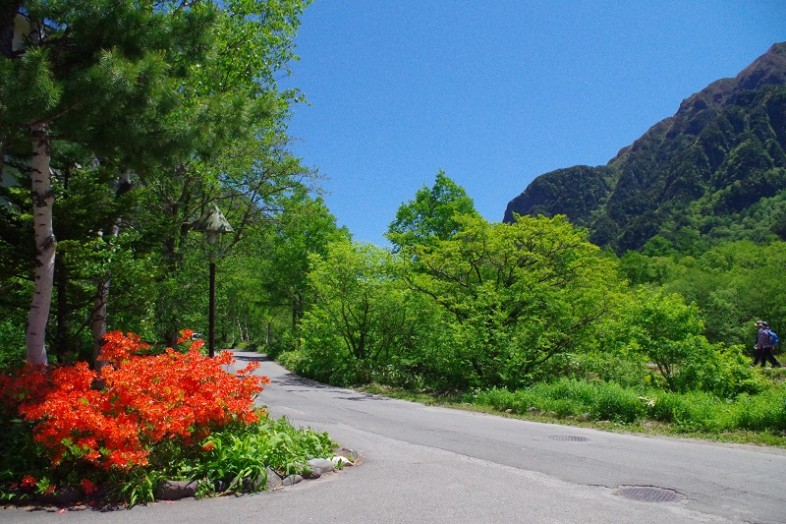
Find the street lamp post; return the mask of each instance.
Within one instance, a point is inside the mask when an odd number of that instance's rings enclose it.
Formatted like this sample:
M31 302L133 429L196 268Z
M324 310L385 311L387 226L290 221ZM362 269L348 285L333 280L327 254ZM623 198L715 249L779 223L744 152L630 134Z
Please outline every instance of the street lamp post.
M219 234L227 233L233 231L233 229L219 209L217 205L213 203L208 208L204 214L195 222L191 225L194 231L206 233L210 247L209 250L209 312L208 345L209 356L212 358L215 352L215 273L216 243Z

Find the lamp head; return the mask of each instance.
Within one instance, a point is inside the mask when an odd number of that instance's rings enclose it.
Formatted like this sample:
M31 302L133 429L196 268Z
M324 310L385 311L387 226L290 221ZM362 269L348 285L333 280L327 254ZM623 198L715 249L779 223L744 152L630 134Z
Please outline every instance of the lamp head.
M195 231L207 233L212 236L219 233L226 233L234 231L228 221L215 203L212 203L201 217L191 224L191 229Z

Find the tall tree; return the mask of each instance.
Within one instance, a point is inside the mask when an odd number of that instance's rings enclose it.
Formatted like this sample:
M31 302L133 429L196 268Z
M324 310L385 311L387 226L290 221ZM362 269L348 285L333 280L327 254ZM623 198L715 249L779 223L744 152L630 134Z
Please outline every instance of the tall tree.
M35 289L28 319L26 339L28 361L39 365L46 364L45 333L51 302L56 246L52 217L53 198L51 162L53 141L64 140L80 143L96 155L110 153L120 145L137 149L139 155L167 144L177 135L165 132L165 124L176 115L176 84L169 82L165 50L178 43L170 23L174 17L130 2L92 1L49 2L30 0L16 3L13 17L6 13L0 33L7 34L13 26L12 45L4 45L0 98L3 106L3 152L30 158L29 176L34 213L35 265Z
M271 1L239 0L221 3L212 34L211 49L203 63L187 64L194 79L181 87L187 101L187 110L210 131L201 134L192 154L186 158L178 158L147 176L143 186L149 206L157 212L146 217L151 231L156 231L157 244L164 247L160 260L165 268L163 301L159 299L157 335L168 340L173 338L184 319L183 280L184 261L197 242L187 225L212 202L218 203L234 228L234 233L224 240L222 253L228 254L260 225L275 221L276 207L273 201L315 174L289 152L286 125L293 102L300 100L296 91L279 89L276 78L288 73L287 64L294 56L292 39L299 24L299 17L307 2L300 0Z
M29 176L35 213L35 290L27 327L27 358L34 364L46 364L45 331L51 300L56 243L52 221L54 198L51 183L53 146L59 142L79 143L87 156L84 160L111 161L145 176L157 168L171 177L182 178L184 173L205 172L190 162L215 156L215 151L242 136L258 136L262 127L278 128L289 97L277 96L274 76L292 55L291 38L304 2L293 0L285 2L233 1L70 0L64 1L27 0L14 2L0 13L0 108L0 146L4 154L29 159Z
M263 277L263 287L270 298L271 305L288 307L291 314L292 329L296 334L298 325L308 305L309 286L307 277L312 265L311 255L326 256L329 244L342 240L349 241L349 233L343 228L337 227L335 217L330 213L321 197L311 197L304 186L275 200L275 205L280 208L268 235L261 245L267 265Z
M396 251L414 245L449 239L461 229L461 216L478 216L473 201L462 187L458 185L440 169L431 188L424 187L416 192L415 199L399 207L395 219L390 225L386 236L393 244Z
M574 228L563 215L552 218L519 217L513 224L490 224L481 218L467 218L460 232L450 239L416 249L417 270L407 275L411 287L428 296L454 317L456 342L463 360L471 364L471 380L483 385L519 387L548 372L549 366L558 367L568 354L584 351L598 343L605 317L612 316L619 303L618 297L623 293L623 282L617 275L615 262L606 258L587 239L586 231Z

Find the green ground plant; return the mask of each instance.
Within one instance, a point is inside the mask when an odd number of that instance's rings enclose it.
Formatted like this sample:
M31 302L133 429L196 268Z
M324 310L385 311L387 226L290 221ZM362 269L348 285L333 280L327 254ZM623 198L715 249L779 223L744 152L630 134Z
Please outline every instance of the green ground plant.
M725 399L707 392L694 391L682 393L642 387L630 388L607 382L590 382L571 379L559 379L551 383L542 383L520 390L491 389L477 392L464 398L473 405L489 407L496 411L522 415L533 414L549 416L557 420L607 422L632 425L655 422L667 425L669 431L683 434L698 432L707 434L740 431L758 431L786 437L786 391L777 383L766 386L766 390L754 395L743 393L733 399Z
M247 427L235 432L224 432L213 435L206 440L203 447L209 450L197 464L182 464L181 474L189 478L220 479L225 491L246 491L249 484L263 484L267 479L268 467L282 477L291 475L308 473L308 460L315 457L329 457L337 445L326 434L312 431L304 431L294 428L285 418L275 419L264 418L256 425ZM209 492L215 491L216 486L212 485Z

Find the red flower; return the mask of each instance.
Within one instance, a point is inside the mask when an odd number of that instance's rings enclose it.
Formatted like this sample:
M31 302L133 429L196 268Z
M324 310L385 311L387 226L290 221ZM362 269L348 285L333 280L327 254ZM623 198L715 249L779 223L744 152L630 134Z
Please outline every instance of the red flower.
M82 479L80 483L81 486L86 495L90 495L96 492L98 490L97 489L94 483L88 479Z
M254 398L269 381L264 377L250 375L258 364L244 368L236 377L223 369L233 362L231 353L224 352L212 359L199 354L199 344L193 343L185 354L169 349L163 354L151 357L138 355L149 347L136 335L117 332L108 333L99 359L109 363L96 373L83 363L51 369L26 368L15 377L0 376L0 408L15 411L33 424L34 439L49 450L54 465L69 461L84 462L103 469L126 469L147 464L158 443L177 439L185 446L195 445L213 430L231 423L253 423L265 414L254 407ZM101 390L93 389L96 383L104 384Z
M27 475L22 478L22 479L20 483L21 487L24 489L35 487L37 483L37 482L36 478L31 475Z

